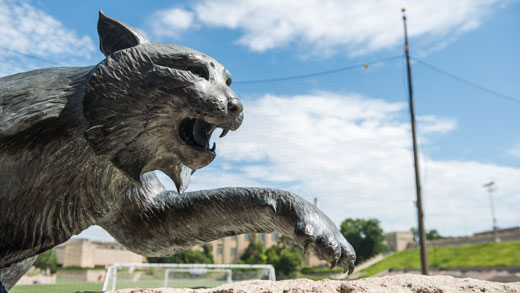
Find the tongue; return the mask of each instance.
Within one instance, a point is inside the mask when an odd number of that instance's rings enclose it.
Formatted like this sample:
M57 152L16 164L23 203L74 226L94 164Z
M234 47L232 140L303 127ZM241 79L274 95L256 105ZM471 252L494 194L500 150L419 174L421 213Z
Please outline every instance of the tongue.
M177 190L180 195L184 193L184 192L187 188L189 186L191 174L195 171L181 163L179 163L177 167L174 171L174 174L172 174L172 179L174 182L176 186Z

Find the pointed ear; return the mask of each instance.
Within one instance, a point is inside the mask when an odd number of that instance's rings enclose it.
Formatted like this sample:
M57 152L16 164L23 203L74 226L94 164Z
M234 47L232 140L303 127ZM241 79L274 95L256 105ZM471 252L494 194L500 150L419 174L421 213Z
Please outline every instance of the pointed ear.
M106 16L102 11L99 11L99 17L97 27L100 44L100 49L103 54L107 56L117 51L135 46L144 43L149 42L143 35L133 28L121 22Z

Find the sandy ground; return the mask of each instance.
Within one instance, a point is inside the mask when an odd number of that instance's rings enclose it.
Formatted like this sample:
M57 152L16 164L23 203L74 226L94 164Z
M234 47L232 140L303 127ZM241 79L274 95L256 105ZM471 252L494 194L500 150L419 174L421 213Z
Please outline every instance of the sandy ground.
M313 281L306 279L302 279L279 281L246 281L223 285L215 288L207 289L174 289L170 288L152 289L127 289L108 292L129 293L167 293L190 292L239 293L244 292L274 292L287 293L310 292L333 292L346 293L369 292L396 292L431 293L468 292L520 292L520 282L514 283L501 283L485 281L473 279L460 279L447 276L428 276L403 274L401 275L369 278L351 281L341 281L331 280Z

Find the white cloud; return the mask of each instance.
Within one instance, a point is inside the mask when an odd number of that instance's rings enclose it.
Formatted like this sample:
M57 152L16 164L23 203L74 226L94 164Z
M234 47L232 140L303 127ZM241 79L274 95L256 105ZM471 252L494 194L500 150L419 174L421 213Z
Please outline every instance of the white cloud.
M297 193L312 202L314 196L319 198L320 208L338 224L347 217L380 219L386 232L407 230L416 225L415 192L409 123L406 104L366 98L359 95L344 95L322 92L313 95L286 97L266 96L257 100L244 100L245 118L244 123L238 131L229 133L224 139L216 139L218 156L212 164L194 173L189 191L231 186L253 186L282 188ZM440 161L423 157L421 167L422 187L427 229L438 229L443 235L463 235L492 228L488 194L482 185L493 179L498 188L494 195L498 226L505 227L518 225L520 213L520 187L518 183L520 169L468 161ZM426 136L446 133L456 127L456 121L450 118L440 118L433 116L422 116L418 129ZM97 227L84 232L79 237L101 237ZM175 190L174 183L161 172L160 177L168 189ZM425 139L426 143L434 139Z
M459 234L492 229L492 220L488 193L482 185L493 179L497 184L497 190L494 194L494 199L498 225L502 227L518 226L520 212L520 187L517 182L520 177L520 169L468 161L429 161L428 166L428 176L424 185L425 197L425 206L429 215L427 223L434 227L438 227L442 231L455 231Z
M391 103L355 95L346 96L328 93L319 93L314 95L287 97L268 96L252 101L245 101L245 120L241 128L222 139L217 139L217 160L209 166L194 173L189 190L207 189L228 186L267 186L287 189L301 195L309 201L319 196L321 208L338 224L347 217L379 218L386 231L407 230L416 224L415 193L409 124L406 105L401 103ZM438 161L423 157L422 171L426 221L429 228L438 228L442 234L459 235L489 229L491 225L488 196L482 185L492 176L500 187L495 196L499 226L517 225L520 202L520 186L516 183L520 177L520 169L511 168L468 161ZM422 132L425 136L435 133L445 133L455 127L456 123L451 119L426 116L427 130Z
M54 60L62 60L69 57L88 58L95 49L92 40L87 36L79 36L73 31L64 27L61 23L51 16L28 3L24 1L18 1L0 0L0 63L2 63L2 69L0 69L0 75L10 74L18 71L27 70L30 64L17 64L20 59L27 55L32 56L32 61L37 62L38 57L42 59L51 57Z
M419 124L419 128L421 129L421 133L426 134L436 132L444 134L456 129L457 125L456 120L448 118L444 118L440 121L436 116L430 115L421 116L417 117L417 121Z
M189 11L178 8L172 8L174 9L163 10L153 13L149 20L149 24L151 32L154 36L161 37L171 37L175 38L179 36L180 33L188 29L193 25L194 17L194 13Z
M347 49L352 56L389 48L402 43L403 31L401 8L406 7L408 12L409 32L410 37L425 37L428 41L424 45L429 48L433 44L445 41L460 33L474 29L479 26L487 14L492 11L498 0L463 0L459 1L443 0L436 1L420 0L367 0L363 1L347 0L331 0L327 1L311 0L288 0L284 1L272 0L200 0L193 7L199 20L206 25L227 28L241 31L242 35L237 41L255 51L263 51L296 43L303 44L317 54L329 54L339 49L343 51Z

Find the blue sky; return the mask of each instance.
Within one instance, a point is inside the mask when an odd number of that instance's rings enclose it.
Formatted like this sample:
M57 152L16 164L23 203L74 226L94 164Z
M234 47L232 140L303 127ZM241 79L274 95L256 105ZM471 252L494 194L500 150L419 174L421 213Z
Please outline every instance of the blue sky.
M403 31L400 8L407 7L415 98L421 153L421 164L427 229L438 229L443 235L463 235L489 229L492 222L488 195L482 185L493 179L498 186L494 196L499 227L517 226L520 221L520 84L517 79L520 74L520 2L487 0L387 1L233 1L229 0L167 1L0 1L0 76L42 67L94 65L104 58L98 50L96 23L99 10L140 30L152 41L176 43L197 49L215 58L233 73L233 88L243 100L246 117L242 128L217 141L217 158L210 166L195 173L189 190L227 186L270 186L291 190L310 200L318 196L322 209L338 224L347 217L378 218L386 231L409 230L416 222L406 87L403 57L379 63L370 61L403 55ZM368 64L332 74L275 82L245 84L240 82L288 77L337 69L358 64ZM504 94L506 98L469 85L432 69L428 64L482 87ZM104 237L99 230L92 229L84 235L97 240Z

